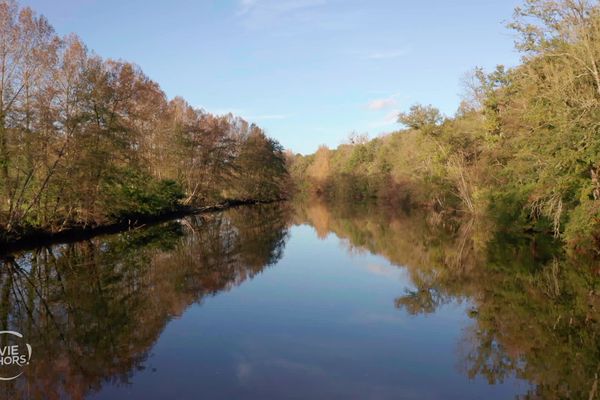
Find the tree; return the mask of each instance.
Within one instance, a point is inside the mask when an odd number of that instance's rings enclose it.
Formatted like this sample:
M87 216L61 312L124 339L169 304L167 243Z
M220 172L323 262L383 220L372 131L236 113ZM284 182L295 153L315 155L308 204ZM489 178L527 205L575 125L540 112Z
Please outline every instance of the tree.
M237 177L235 187L239 188L238 192L244 198L263 200L279 199L285 197L289 181L285 157L282 146L274 140L269 138L257 126L252 126L251 131L241 144L240 153L236 160Z
M15 1L0 1L0 181L0 193L7 205L7 224L9 228L21 214L16 203L30 184L39 161L36 157L40 138L33 131L36 119L33 113L33 107L36 101L46 90L50 79L48 73L55 60L59 41L52 28L43 17L37 17L30 8L20 9Z
M416 103L415 105L411 106L409 112L398 114L398 122L406 126L411 129L423 131L425 133L433 133L436 129L443 121L443 117L438 109L430 105L424 106Z
M514 21L509 26L520 34L520 40L516 43L519 49L533 56L562 59L571 66L579 67L582 74L579 78L589 77L593 82L591 86L600 101L600 48L598 44L600 39L600 11L597 2L588 0L525 0L524 6L516 8Z

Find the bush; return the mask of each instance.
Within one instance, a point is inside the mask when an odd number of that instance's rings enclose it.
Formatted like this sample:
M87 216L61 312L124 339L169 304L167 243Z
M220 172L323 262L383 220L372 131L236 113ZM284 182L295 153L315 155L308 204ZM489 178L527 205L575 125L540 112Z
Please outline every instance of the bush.
M104 184L104 206L109 216L113 218L120 219L127 217L144 215L147 216L157 215L176 210L179 205L179 201L184 197L183 191L180 185L176 182L172 180L157 180L143 173L130 171L124 172L122 171L117 174L113 174L114 178L106 180Z
M570 213L570 217L568 222L565 227L564 238L567 244L567 247L570 252L585 252L591 249L598 249L598 245L600 241L600 205L598 201L590 200L586 199Z

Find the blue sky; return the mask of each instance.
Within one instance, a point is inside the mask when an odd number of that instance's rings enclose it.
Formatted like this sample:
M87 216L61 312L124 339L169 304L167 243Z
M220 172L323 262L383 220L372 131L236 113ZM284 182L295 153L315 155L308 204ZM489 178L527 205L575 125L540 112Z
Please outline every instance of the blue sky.
M258 124L287 148L303 153L313 152L321 143L333 147L346 140L350 132L367 133L372 137L398 128L393 116L417 102L435 105L447 114L453 114L460 101L461 77L476 65L491 69L497 64L515 65L520 57L513 49L514 35L504 27L518 1L512 0L174 0L167 1L134 0L22 0L21 4L30 6L47 17L60 34L76 32L90 48L102 56L135 62L172 97L180 94L194 106L218 113L232 112Z

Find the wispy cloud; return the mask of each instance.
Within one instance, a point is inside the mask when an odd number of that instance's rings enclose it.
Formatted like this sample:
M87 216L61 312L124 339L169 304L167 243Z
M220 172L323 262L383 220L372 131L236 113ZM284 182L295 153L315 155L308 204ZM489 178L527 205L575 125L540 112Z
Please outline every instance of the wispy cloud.
M401 102L403 103L409 97L404 96L400 93L396 93L385 97L370 100L366 105L366 109L370 111L377 112L379 115L379 119L369 124L369 129L391 128L397 121L398 115L401 110Z
M379 110L383 110L391 108L396 107L398 104L397 100L393 97L389 97L391 98L386 98L376 99L369 101L367 105L367 109L375 111Z
M401 95L400 93L396 93L386 97L374 99L368 102L366 106L367 110L375 111L388 110L394 108L398 108L399 104L398 99Z
M406 55L411 51L407 46L406 48L388 50L384 51L379 51L371 53L366 58L373 60L377 60L392 59L402 57Z

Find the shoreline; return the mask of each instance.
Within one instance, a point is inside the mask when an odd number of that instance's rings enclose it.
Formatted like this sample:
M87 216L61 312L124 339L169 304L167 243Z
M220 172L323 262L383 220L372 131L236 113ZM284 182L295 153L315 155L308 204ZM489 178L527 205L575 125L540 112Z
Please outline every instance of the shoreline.
M35 230L13 238L0 239L0 259L17 251L28 250L43 246L61 243L71 243L107 234L114 234L134 229L138 229L148 225L152 225L183 217L192 215L214 213L241 206L267 204L284 201L284 198L274 200L227 200L213 205L201 207L193 207L181 206L179 209L155 215L134 216L112 223L94 226L75 226L56 232L41 230Z

